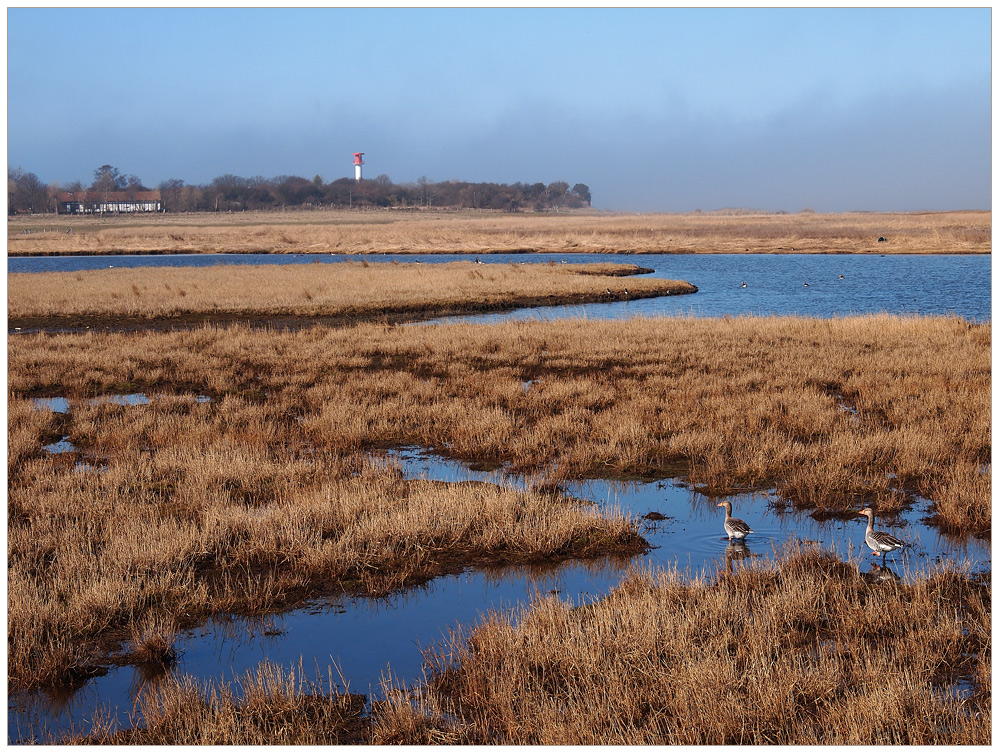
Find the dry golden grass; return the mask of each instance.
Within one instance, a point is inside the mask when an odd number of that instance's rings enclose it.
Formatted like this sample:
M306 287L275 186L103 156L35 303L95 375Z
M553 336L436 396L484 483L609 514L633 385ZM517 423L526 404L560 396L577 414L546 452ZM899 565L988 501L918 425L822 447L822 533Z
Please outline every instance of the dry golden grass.
M936 572L909 585L864 582L855 568L821 552L787 553L777 565L721 573L710 581L693 581L676 571L634 574L608 597L591 606L575 608L552 597L510 616L492 615L470 633L455 633L440 647L426 654L432 672L427 687L394 694L374 718L374 742L419 744L448 739L464 743L530 745L786 744L811 745L989 744L991 735L991 589L959 574ZM973 686L966 699L951 689L958 680Z
M557 213L400 212L388 211L360 212L324 210L305 212L252 212L230 215L204 214L105 219L62 216L17 217L8 219L8 249L10 254L193 252L290 253L476 253L533 251L561 253L596 252L667 253L678 252L768 252L989 253L991 248L991 215L984 211L909 213L775 214L743 212L672 214ZM888 239L878 244L879 235Z
M470 311L485 311L531 305L605 300L608 288L616 298L623 298L626 286L632 298L695 292L696 288L686 282L637 277L621 278L638 272L636 265L580 265L532 264L480 265L470 262L418 265L351 263L331 264L240 266L215 266L204 268L134 268L79 272L8 275L8 316L12 326L33 319L55 318L80 322L89 318L171 319L190 315L333 317L371 319L403 314L414 316Z
M134 391L195 391L216 397L260 401L297 419L294 441L344 454L407 443L447 449L460 458L510 464L514 471L543 474L548 483L589 476L684 475L716 492L773 486L794 505L842 514L863 501L891 511L905 502L905 490L934 499L941 526L952 531L989 531L991 327L955 318L868 316L827 320L746 317L717 320L692 318L507 323L503 325L373 326L280 333L237 327L168 334L21 336L9 340L9 383L12 394L85 396ZM93 429L78 421L70 436L79 446L102 453L119 430ZM122 448L151 445L145 438L123 440ZM22 460L26 451L12 444L9 458ZM271 418L255 431L274 431ZM11 439L23 431L19 423L11 426ZM26 413L14 405L13 417Z
M363 701L319 680L307 682L301 666L288 670L266 664L243 678L241 700L229 684L199 684L191 677L171 678L139 699L145 727L120 732L101 719L83 743L168 745L328 743L526 745L989 745L991 736L991 587L961 574L935 570L909 584L871 581L834 555L814 550L789 550L767 566L737 567L706 580L676 571L634 572L603 601L578 607L550 597L507 614L486 615L478 626L456 631L426 651L427 683L406 690L384 682L385 701L375 701L370 718L361 716Z
M76 680L119 648L168 661L173 629L217 611L260 612L295 604L319 588L385 592L473 562L492 564L592 555L640 545L630 521L601 518L544 488L580 476L684 475L715 490L774 485L794 505L844 513L862 500L892 509L912 490L933 499L943 528L987 534L990 520L990 326L953 318L880 316L824 320L796 318L651 319L432 326L365 325L280 332L237 326L168 333L25 335L8 339L8 676L12 689ZM855 573L821 559L795 558L775 571L720 577L718 583L687 583L673 575L633 579L607 602L580 612L551 601L524 615L517 630L493 620L471 638L472 653L456 639L439 680L411 706L398 694L378 712L376 742L583 742L982 743L989 730L989 599L963 577L941 573L906 587L861 584ZM179 684L151 715L162 742L324 741L330 729L284 728L286 717L341 703L295 687L240 730L241 704ZM525 493L488 485L406 481L395 469L365 458L366 450L416 443L537 475L538 487ZM950 700L935 692L945 670L972 676L978 687L972 703ZM73 408L66 416L32 408L35 396L68 396ZM126 407L91 397L146 391L151 403ZM47 456L41 445L68 435L79 453ZM719 722L708 703L722 698L726 713ZM489 685L505 661L519 667ZM895 674L884 687L870 678L884 671ZM875 598L888 600L886 611L871 610ZM74 470L78 458L101 470ZM463 726L445 723L456 709Z
M248 672L240 680L238 691L233 684L202 684L189 677L166 679L158 689L140 696L139 709L145 725L118 732L108 720L99 719L89 735L70 741L77 744L169 746L190 745L239 746L348 744L368 743L370 739L369 722L363 715L364 696L356 694L340 693L332 689L333 684L305 678L301 666L287 670L270 663L262 663L256 672Z
M324 592L351 591L379 594L481 561L493 563L541 561L642 549L634 524L623 518L605 518L558 495L479 484L450 484L404 480L397 468L309 442L296 414L280 404L257 405L237 396L221 396L211 403L198 403L192 394L158 397L146 406L77 403L65 421L74 443L88 451L91 469L75 469L72 456L47 456L40 451L45 429L23 400L10 399L8 519L8 677L12 688L73 682L125 641L127 658L170 662L174 626L195 624L211 613L272 611Z
M592 554L637 545L632 525L620 519L606 521L541 492L517 492L490 486L410 482L357 454L380 447L417 443L536 475L540 489L571 477L632 475L671 476L680 473L717 491L774 485L793 505L844 515L863 501L890 511L914 491L931 498L943 529L987 534L990 520L990 327L958 319L875 316L828 320L762 318L509 323L501 326L374 326L277 332L235 327L174 333L26 335L8 341L8 546L9 676L14 687L72 678L86 671L101 637L128 639L144 621L164 612L196 620L216 610L262 611L289 604L319 582L377 593L474 561L533 560ZM46 455L41 446L66 435L95 470L74 471L77 454ZM40 395L69 396L74 408L65 416L32 409L29 398ZM149 405L125 406L86 398L138 390L151 393Z

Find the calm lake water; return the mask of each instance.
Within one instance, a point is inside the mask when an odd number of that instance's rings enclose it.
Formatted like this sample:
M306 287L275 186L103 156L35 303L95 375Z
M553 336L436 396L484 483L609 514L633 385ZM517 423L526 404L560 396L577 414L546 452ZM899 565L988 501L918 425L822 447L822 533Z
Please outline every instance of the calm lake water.
M599 598L619 583L629 568L676 566L693 574L765 562L787 543L816 542L875 576L906 579L938 563L955 564L974 572L991 572L991 544L975 538L946 538L924 523L931 502L920 500L897 519L877 523L910 545L886 560L887 570L876 567L864 543L865 519L820 522L804 514L784 509L768 491L731 497L735 515L747 520L755 530L744 546L730 545L722 530L722 511L713 499L673 478L631 485L598 479L566 485L566 493L592 502L601 511L616 509L637 517L660 513L662 520L641 519L641 533L654 549L633 558L568 562L556 567L471 570L378 600L351 598L318 601L303 609L259 620L220 618L178 638L180 659L172 673L189 673L203 680L232 681L265 659L290 667L302 661L307 672L337 667L352 691L378 698L384 676L410 684L421 680L421 649L439 642L449 629L473 626L489 610L507 611L552 593L576 605ZM607 317L671 314L710 316L749 314L795 314L824 317L873 312L955 315L978 321L991 321L990 256L762 255L491 255L480 258L490 264L541 262L626 262L654 268L656 277L687 280L700 288L695 295L568 307L546 307L458 319L490 321L508 318ZM163 676L132 666L113 669L72 693L49 691L8 696L8 742L39 740L49 734L86 731L99 708L126 727L137 695L161 681ZM365 259L371 262L438 262L475 259L474 255L422 256L180 255L173 256L8 258L9 273L135 266L328 263ZM451 481L477 480L519 486L524 481L495 472L479 472L420 448L403 448L389 454L408 476ZM73 410L66 398L36 400L36 408L64 413ZM156 397L136 394L107 398L139 409ZM100 473L100 464L80 463L76 473ZM48 453L74 452L67 444L54 443Z
M793 314L822 317L869 313L958 315L970 320L989 321L991 317L991 255L690 254L670 255L557 254L501 254L478 256L485 264L625 262L653 269L652 277L686 280L700 288L694 295L563 307L546 307L518 310L516 314L476 315L475 321L492 321L508 317L543 318L574 316L597 317L630 317L636 315L688 314L698 316ZM68 271L147 266L208 266L215 265L322 264L364 260L374 263L410 262L435 263L477 259L476 255L334 255L183 254L179 255L94 256L8 258L8 273ZM619 290L628 286L628 278L622 278Z

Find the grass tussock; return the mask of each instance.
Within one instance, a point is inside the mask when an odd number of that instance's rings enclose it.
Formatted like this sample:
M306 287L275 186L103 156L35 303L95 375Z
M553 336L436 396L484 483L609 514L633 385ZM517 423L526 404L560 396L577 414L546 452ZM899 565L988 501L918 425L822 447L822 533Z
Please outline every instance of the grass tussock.
M156 688L139 696L137 721L143 724L119 731L107 720L98 720L90 734L70 742L109 746L124 745L184 745L247 746L345 744L367 743L370 737L368 719L363 715L365 696L333 690L332 683L306 679L301 667L286 669L271 663L262 663L255 672L248 672L235 683L201 684L190 677L168 677Z
M675 571L635 574L604 600L578 608L551 597L509 616L493 615L469 633L454 633L440 646L425 654L431 673L426 687L392 695L373 726L376 743L425 743L450 737L464 743L529 745L780 744L812 745L989 744L991 734L990 639L990 589L958 574L937 572L908 585L864 582L855 568L821 552L792 553L768 567L723 572L711 581L692 580ZM955 691L960 681L968 691Z
M991 246L991 212L973 211L929 213L775 213L731 211L678 214L413 212L359 212L324 210L292 213L255 212L217 215L206 213L180 216L88 218L65 216L14 217L8 219L8 249L10 254L87 254L205 252L228 253L489 253L493 252L608 253L812 253L989 253Z
M154 665L169 666L177 659L177 652L174 646L176 634L176 622L172 616L150 614L140 622L131 626L132 640L132 650L131 659L135 662Z
M649 278L620 279L640 271L635 265L477 265L470 262L418 265L350 263L330 264L239 266L216 266L204 268L126 268L82 272L8 275L8 316L12 324L45 317L72 321L79 327L82 318L120 317L141 320L147 327L150 319L190 316L299 316L373 319L398 315L420 316L505 309L520 306L594 301L625 297L626 286L631 298L692 293L697 289L686 282Z

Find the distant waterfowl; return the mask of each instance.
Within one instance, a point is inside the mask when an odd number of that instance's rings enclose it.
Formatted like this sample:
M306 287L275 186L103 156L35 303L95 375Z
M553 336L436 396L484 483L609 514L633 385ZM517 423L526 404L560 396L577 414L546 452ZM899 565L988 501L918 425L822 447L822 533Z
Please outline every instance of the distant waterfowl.
M809 287L809 286L808 282L804 282L803 285L805 287Z
M606 288L605 294L608 295L612 295L612 293L610 290L610 288Z
M877 242L885 242L888 240L883 236L879 236L877 240Z
M743 288L747 288L747 285L745 281L741 281L741 287Z
M873 557L881 553L884 558L887 553L904 547L905 543L889 533L881 531L874 530L874 511L869 507L861 510L858 515L864 515L868 517L868 522L865 534L865 542L873 552Z
M840 280L842 280L844 279L844 275L842 274L840 274L839 277Z
M744 539L749 533L753 533L753 531L746 522L740 519L732 517L732 505L729 500L725 500L717 504L717 507L724 507L726 514L724 522L724 528L731 542L733 538L740 540Z
M627 299L629 296L629 292L627 288L625 288L624 291L624 295Z

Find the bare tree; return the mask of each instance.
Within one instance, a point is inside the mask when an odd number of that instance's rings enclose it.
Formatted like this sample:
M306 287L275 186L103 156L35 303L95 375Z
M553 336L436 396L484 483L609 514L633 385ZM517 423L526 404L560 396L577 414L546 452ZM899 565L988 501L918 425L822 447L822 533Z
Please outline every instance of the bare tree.
M131 174L125 177L125 190L130 200L135 201L140 191L148 191L147 187L142 182L138 176Z
M40 213L48 211L49 206L47 190L45 184L33 173L24 171L19 167L15 169L8 168L8 213L21 212Z
M121 174L118 169L110 165L106 164L94 171L94 182L91 188L104 194L105 198L113 191L121 191L125 189L127 185L127 178Z
M158 187L164 204L164 208L169 211L179 211L181 207L182 190L185 185L183 180L179 179L169 179L160 183Z

